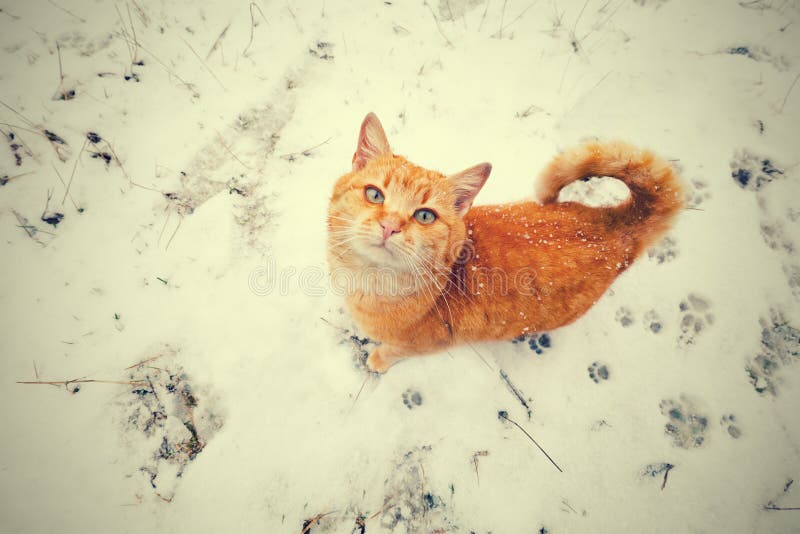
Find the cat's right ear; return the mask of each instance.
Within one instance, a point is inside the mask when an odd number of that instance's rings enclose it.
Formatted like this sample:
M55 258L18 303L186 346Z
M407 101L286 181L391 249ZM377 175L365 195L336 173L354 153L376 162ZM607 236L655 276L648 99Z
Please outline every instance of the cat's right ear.
M370 111L363 120L359 134L358 145L352 160L353 171L361 170L369 161L384 155L391 154L391 150L386 135L380 122L376 115Z

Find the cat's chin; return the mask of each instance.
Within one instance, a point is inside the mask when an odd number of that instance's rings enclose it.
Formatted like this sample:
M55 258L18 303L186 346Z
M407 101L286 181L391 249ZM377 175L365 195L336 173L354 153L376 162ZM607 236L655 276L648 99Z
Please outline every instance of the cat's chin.
M385 244L374 244L370 243L355 247L355 251L364 263L364 267L368 267L386 269L390 269L398 271L409 271L408 265L404 260L400 252L393 249Z

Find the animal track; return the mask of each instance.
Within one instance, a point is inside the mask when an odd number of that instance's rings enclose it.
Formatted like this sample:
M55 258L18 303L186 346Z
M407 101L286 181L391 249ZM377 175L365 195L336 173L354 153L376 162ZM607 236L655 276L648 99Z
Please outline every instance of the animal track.
M631 310L625 307L620 307L616 312L615 316L615 320L623 327L627 327L633 324L634 322L633 314Z
M740 45L725 49L722 53L745 57L754 61L770 63L778 70L786 70L789 66L787 59L781 55L775 55L765 48L761 47L744 46Z
M361 337L356 334L351 334L346 338L352 345L352 354L354 366L360 369L367 369L366 365L366 361L369 355L377 345L374 341L367 337ZM349 334L350 330L344 330L344 333Z
M403 404L410 410L422 404L422 396L418 391L407 389L402 396Z
M787 280L787 282L795 299L800 301L800 266L793 264L783 264L783 270Z
M783 367L796 363L800 358L800 331L787 322L780 311L772 309L769 319L761 318L760 323L762 327L761 346L759 354L755 356L746 368L750 381L757 393L769 393L777 396L777 386L779 382L779 373Z
M698 414L691 402L681 395L680 401L668 399L662 400L659 406L662 414L669 420L665 426L665 433L672 438L675 445L687 449L701 446L704 442L708 424L708 418L704 415Z
M677 242L673 237L666 236L648 250L647 253L649 258L655 261L659 264L669 262L677 258L678 254Z
M551 339L548 333L546 333L521 335L513 339L512 343L516 344L521 343L527 343L530 349L540 356L543 352L551 347Z
M663 325L660 317L655 310L649 310L644 314L643 318L643 322L646 330L655 334L661 332Z
M731 176L741 188L752 191L758 191L766 184L776 179L784 176L784 171L777 167L773 161L767 158L755 155L745 150L739 150L730 164L732 171Z
M686 207L689 208L696 209L711 197L710 191L706 188L708 187L706 183L700 180L695 179L690 182L688 190L686 194Z
M156 356L144 359L128 370L129 394L119 399L118 404L123 412L121 420L128 441L142 440L143 447L136 452L142 456L138 470L158 497L168 501L174 497L183 474L189 465L204 449L208 442L223 425L223 419L217 409L218 400L203 388L197 388L177 360L178 351L166 346ZM147 447L154 447L147 455ZM147 364L157 359L155 364Z
M679 305L680 315L680 324L681 334L678 340L680 345L686 346L695 344L695 338L699 334L714 322L714 316L710 311L711 307L709 301L702 297L694 293L690 293Z
M428 478L424 475L431 446L422 446L401 454L391 468L384 483L385 502L390 503L378 516L383 531L400 532L454 532L455 528L445 501L428 486Z
M793 254L795 250L795 246L791 239L786 237L782 221L778 220L769 221L763 219L760 223L760 230L761 236L767 246L771 249L777 251L781 251L789 254Z
M607 365L599 361L595 361L588 368L589 377L596 383L608 380L610 374Z
M721 417L720 424L727 432L733 439L738 439L741 435L741 431L739 427L735 424L736 420L734 414L728 414Z

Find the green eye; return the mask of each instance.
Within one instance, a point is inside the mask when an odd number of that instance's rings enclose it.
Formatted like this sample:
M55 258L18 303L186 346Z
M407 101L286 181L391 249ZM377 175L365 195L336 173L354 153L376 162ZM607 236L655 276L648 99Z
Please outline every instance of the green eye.
M373 186L369 186L365 188L365 195L367 200L372 203L378 204L382 204L384 201L384 196L382 192L377 188Z
M430 224L434 222L437 217L435 213L431 210L426 208L422 208L415 211L413 217L419 222L423 224Z

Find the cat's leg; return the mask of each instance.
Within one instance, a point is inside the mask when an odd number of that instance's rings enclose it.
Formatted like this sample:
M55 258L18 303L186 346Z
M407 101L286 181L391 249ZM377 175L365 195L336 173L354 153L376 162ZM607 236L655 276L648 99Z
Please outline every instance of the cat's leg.
M366 363L368 368L373 372L384 373L394 364L410 355L408 351L396 346L382 344L374 350L369 356Z

